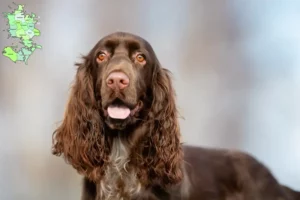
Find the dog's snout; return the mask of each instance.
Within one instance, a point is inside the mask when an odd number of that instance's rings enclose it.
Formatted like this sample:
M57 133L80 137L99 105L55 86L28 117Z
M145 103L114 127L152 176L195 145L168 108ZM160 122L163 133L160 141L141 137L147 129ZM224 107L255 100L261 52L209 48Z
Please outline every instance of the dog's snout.
M121 72L114 72L110 73L106 80L106 82L107 86L114 90L121 90L125 88L129 85L129 81L130 82L128 77L125 73Z

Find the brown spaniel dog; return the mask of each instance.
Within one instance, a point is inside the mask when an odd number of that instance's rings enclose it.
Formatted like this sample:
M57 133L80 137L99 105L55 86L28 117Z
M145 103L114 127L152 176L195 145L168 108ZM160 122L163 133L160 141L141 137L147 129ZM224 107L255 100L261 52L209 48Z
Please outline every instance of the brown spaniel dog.
M300 199L300 194L279 184L266 167L247 154L225 150L219 150L182 146L180 139L180 131L173 87L169 71L161 66L150 44L140 37L128 33L118 32L109 35L100 40L84 59L83 63L77 63L78 68L75 80L62 124L55 131L53 135L53 153L58 156L63 155L64 159L76 169L84 178L82 200L135 199L185 199L208 200L285 200Z

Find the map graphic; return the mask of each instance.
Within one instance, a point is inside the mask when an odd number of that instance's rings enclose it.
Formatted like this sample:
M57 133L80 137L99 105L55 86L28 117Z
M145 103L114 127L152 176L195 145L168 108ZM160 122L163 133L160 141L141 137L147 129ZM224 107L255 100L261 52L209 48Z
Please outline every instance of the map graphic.
M23 5L19 5L13 4L18 7L11 12L3 13L5 18L7 21L8 29L4 30L8 32L8 38L15 38L19 40L19 45L6 46L2 51L2 55L8 58L15 63L18 61L23 62L27 65L29 57L33 54L36 49L42 49L42 46L37 44L32 40L36 36L40 36L40 30L35 27L38 22L37 15L33 13L29 14L24 10L25 6Z

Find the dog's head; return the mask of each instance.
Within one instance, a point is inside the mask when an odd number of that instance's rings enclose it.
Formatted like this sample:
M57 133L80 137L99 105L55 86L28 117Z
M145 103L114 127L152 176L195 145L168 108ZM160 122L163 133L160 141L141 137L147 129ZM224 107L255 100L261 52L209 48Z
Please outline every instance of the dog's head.
M162 68L150 44L140 37L128 33L118 32L108 35L99 41L85 58L83 63L77 63L78 69L63 122L55 131L53 136L53 152L57 155L63 154L66 160L72 164L79 172L94 180L99 179L104 172L104 165L109 162L109 157L113 135L121 135L131 141L129 134L136 140L132 145L132 161L141 171L140 176L153 176L168 182L177 182L181 177L179 168L181 156L180 137L174 93L168 70Z

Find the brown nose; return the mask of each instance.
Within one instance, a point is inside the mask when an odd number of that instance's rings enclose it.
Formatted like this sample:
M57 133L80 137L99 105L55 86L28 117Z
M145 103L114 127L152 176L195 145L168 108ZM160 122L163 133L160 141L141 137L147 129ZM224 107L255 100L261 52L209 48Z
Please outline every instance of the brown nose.
M124 73L120 72L111 72L106 80L107 86L114 90L118 90L117 89L121 90L125 88L129 85L129 80L128 76Z

